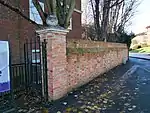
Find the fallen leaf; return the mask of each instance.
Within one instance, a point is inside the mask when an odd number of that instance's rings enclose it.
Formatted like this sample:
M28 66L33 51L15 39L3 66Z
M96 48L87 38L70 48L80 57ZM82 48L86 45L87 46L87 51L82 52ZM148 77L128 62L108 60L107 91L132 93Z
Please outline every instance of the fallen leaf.
M67 102L63 102L64 105L67 105Z
M132 108L128 108L129 111L132 111Z

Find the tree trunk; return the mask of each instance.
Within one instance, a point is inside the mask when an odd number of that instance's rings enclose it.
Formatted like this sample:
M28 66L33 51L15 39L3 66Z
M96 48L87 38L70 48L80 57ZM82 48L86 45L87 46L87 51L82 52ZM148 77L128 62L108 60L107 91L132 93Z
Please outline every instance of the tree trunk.
M100 0L95 0L95 22L96 26L95 24L96 28L95 26L97 34L97 35L96 39L99 40L100 40L101 37L100 32L100 15L99 8Z
M110 0L104 0L103 13L102 23L101 26L102 24L101 30L101 34L104 41L107 42L107 33L109 18L110 4Z
M64 26L66 29L69 25L70 17L71 19L75 6L76 3L75 0L71 0L69 6L68 12L67 12L64 24Z

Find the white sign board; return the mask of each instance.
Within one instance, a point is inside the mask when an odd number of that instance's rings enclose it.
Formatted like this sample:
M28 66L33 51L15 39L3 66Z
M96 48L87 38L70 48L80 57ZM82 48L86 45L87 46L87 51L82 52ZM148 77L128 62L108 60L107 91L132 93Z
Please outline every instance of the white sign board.
M10 89L10 79L9 64L9 46L8 41L0 41L0 92L3 92L11 90Z

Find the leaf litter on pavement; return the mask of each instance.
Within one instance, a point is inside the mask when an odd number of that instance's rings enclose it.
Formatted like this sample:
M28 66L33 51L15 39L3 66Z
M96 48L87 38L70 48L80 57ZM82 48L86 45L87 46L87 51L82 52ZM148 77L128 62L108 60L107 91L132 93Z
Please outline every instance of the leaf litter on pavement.
M136 85L130 84L130 81L127 80L137 79L132 76L131 77L132 73L128 74L127 74L119 78L119 77L112 74L112 76L105 74L95 79L88 84L80 88L75 91L70 92L68 97L65 99L60 100L58 106L53 104L48 108L50 112L51 113L122 113L135 112L135 110L139 111L143 111L137 106L139 105L135 102L134 101L136 97L137 99L139 92L139 88L138 81L135 82L137 82ZM132 89L130 86L132 86L133 85Z
M74 110L79 112L84 113L84 112L88 113L103 112L105 111L107 113L107 109L110 110L114 110L114 105L115 106L117 105L118 107L121 106L123 107L117 108L115 110L119 113L125 113L126 111L130 111L134 110L137 106L131 103L132 99L134 99L134 97L136 93L131 94L129 90L127 91L129 92L124 91L123 89L127 87L124 85L126 82L126 78L127 80L130 76L127 77L127 76L119 79L114 80L115 81L117 80L117 84L116 82L111 85L109 84L107 84L109 78L103 78L97 79L92 83L89 85L84 89L83 90L84 93L80 94L77 99L77 103L76 105L72 105L68 106L65 110L66 113L70 113L74 112ZM103 91L100 90L101 86L101 84L105 84L105 86L103 86ZM113 99L117 94L117 100ZM121 101L118 101L119 100Z

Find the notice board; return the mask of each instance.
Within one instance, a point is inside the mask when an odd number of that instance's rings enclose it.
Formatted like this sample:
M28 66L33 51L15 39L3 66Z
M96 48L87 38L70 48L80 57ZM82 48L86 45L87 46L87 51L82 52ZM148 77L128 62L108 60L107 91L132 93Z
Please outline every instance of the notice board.
M9 60L9 45L8 41L0 41L0 92L5 92L10 90L10 75Z

